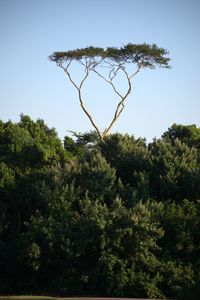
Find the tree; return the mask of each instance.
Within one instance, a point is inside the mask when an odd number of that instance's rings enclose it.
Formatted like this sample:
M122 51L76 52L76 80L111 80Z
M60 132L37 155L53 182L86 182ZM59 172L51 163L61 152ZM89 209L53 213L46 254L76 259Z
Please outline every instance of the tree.
M128 135L114 134L105 137L104 142L98 141L96 133L74 134L76 141L66 136L63 146L54 129L49 129L42 120L33 121L27 116L22 116L19 123L0 122L0 294L43 294L63 296L136 297L187 299L199 300L200 291L200 170L198 156L198 132L194 135L189 131L183 138L170 136L155 141L147 146L143 139Z
M163 265L160 272L163 279L159 286L166 297L166 298L185 299L190 299L199 300L200 288L199 282L200 278L200 240L199 227L200 221L199 217L200 209L200 201L193 202L186 200L179 204L174 203L176 202L168 203L156 203L152 202L152 211L155 215L155 219L159 222L163 229L164 233L163 237L158 242L158 246L162 249L161 260Z
M162 139L156 140L148 145L151 167L149 180L150 188L150 194L154 199L165 200L173 199L179 202L185 199L192 201L200 199L200 145L200 129L195 125L188 125L174 124L162 135Z
M145 43L143 44L131 44L131 43L119 48L109 47L105 49L91 46L86 48L63 52L55 52L50 56L50 60L56 62L57 65L64 70L70 81L77 90L81 107L95 129L100 139L103 140L119 117L124 109L126 100L132 89L132 79L141 69L146 68L154 69L157 66L169 68L169 58L165 56L169 53L165 49L157 47L157 44L150 45ZM115 94L119 99L114 115L108 127L101 132L93 118L85 106L82 93L83 85L91 72L93 72L106 82L112 89ZM80 83L77 83L72 76L70 68L73 61L78 61L84 69L84 75ZM125 93L123 93L117 88L116 79L117 76L123 76L127 84L127 89ZM128 68L128 64L136 64L136 68L135 70ZM102 67L106 72L102 71Z
M149 199L148 183L148 179L149 159L148 150L144 140L140 138L136 140L133 136L117 134L113 134L106 137L102 143L99 143L99 147L102 154L108 162L116 171L117 178L121 181L120 197L125 198L126 205L132 206L135 201L139 199Z
M177 202L181 201L185 198L191 200L199 199L199 176L198 156L197 149L193 148L189 148L186 144L182 143L180 140L176 139L173 144L167 141L159 139L148 145L149 150L150 164L149 185L151 197L157 200L161 201L165 201L170 199L176 200Z
M96 131L92 131L83 133L78 133L71 131L72 134L75 139L75 142L71 137L65 136L64 141L64 148L69 152L75 156L77 157L81 157L85 154L84 153L89 151L89 152L93 149L97 149L99 140L98 135Z
M189 147L194 147L200 150L200 128L198 128L195 124L191 125L184 125L178 124L174 124L162 135L163 139L168 140L173 142L177 139L184 143Z
M74 182L80 190L82 194L88 193L89 197L92 199L98 198L103 200L107 202L111 202L111 198L114 193L115 189L116 181L115 169L110 167L105 158L104 158L99 151L95 151L90 153L90 152L85 155L77 171L77 174L74 174Z

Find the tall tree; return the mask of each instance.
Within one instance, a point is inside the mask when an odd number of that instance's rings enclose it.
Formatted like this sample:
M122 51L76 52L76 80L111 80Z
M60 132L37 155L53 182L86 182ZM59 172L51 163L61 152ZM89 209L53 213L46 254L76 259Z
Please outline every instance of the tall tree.
M119 117L124 109L126 100L132 89L132 80L139 71L144 68L148 68L153 69L157 66L168 68L169 66L169 58L165 56L169 53L165 49L157 47L157 44L150 45L145 43L143 44L133 44L129 43L123 47L119 48L110 47L105 49L91 46L86 48L63 52L55 52L50 56L50 60L56 62L57 65L64 70L70 81L77 90L81 107L84 112L97 132L100 140L103 140ZM106 82L111 88L119 100L112 119L107 128L106 127L102 133L84 103L82 92L83 85L91 72L93 72ZM82 80L78 83L72 76L70 67L71 67L73 61L79 62L84 70L84 74ZM116 79L117 76L124 76L127 86L125 93L122 93L117 86ZM134 70L128 67L129 64L134 64L137 66Z

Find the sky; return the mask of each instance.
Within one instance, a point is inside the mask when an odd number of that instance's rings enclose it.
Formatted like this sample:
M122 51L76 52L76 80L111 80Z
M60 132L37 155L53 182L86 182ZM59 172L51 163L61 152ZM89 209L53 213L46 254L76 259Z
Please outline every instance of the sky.
M200 128L200 28L200 0L194 0L95 0L0 0L0 119L5 122L9 120L19 122L21 113L28 115L34 120L43 119L50 128L54 127L62 140L65 135L70 135L69 131L84 132L93 130L92 126L80 107L77 92L68 80L65 73L47 58L55 51L66 51L89 46L102 47L121 47L129 43L138 44L142 43L155 44L168 50L170 58L171 69L158 68L153 70L144 69L133 79L133 91L127 100L125 109L111 132L127 133L139 137L145 138L150 142L154 137L158 138L174 123L186 125L195 124ZM97 81L85 85L85 104L102 131L108 126L114 113L116 99L107 88ZM73 75L79 77L79 68L75 67ZM124 82L120 81L119 88L124 89Z

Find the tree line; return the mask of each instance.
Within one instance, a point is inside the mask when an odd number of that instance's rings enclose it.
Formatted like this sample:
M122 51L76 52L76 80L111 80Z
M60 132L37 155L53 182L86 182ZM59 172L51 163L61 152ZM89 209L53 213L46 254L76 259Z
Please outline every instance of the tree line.
M29 116L23 115L18 123L0 121L0 279L0 294L42 294L66 296L101 296L194 299L200 299L200 151L200 129L194 125L187 126L174 124L161 137L148 144L144 139L125 134L116 133L106 136L102 142L94 131L82 134L75 133L73 138L65 136L63 144L55 130L48 127L43 120L32 121Z

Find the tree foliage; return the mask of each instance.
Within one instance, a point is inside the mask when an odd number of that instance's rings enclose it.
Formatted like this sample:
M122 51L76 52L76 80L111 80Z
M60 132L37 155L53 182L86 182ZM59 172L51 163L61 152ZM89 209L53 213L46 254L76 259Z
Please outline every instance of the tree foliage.
M72 60L91 59L95 59L100 57L103 60L100 62L105 62L105 60L109 60L116 63L120 63L124 65L127 63L136 63L145 67L153 68L157 65L164 67L169 67L169 58L165 57L168 52L164 48L160 48L155 44L150 45L145 43L143 44L132 44L130 43L120 48L113 47L109 47L105 49L91 46L81 49L72 50L64 52L54 52L49 58L59 64L65 62Z
M101 142L95 133L75 134L75 139L65 137L63 146L54 129L49 129L42 120L33 121L27 116L21 116L20 123L0 122L0 287L0 294L48 294L64 296L94 296L192 299L199 300L200 272L200 236L199 232L200 220L200 188L199 149L196 137L200 129L195 127L195 133L182 125L179 129L174 139L171 134L174 129L174 125L159 139L147 144L143 138L135 139L134 136L115 134L108 136ZM179 130L186 133L180 136Z

